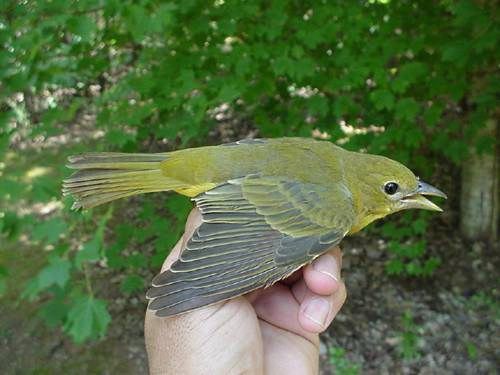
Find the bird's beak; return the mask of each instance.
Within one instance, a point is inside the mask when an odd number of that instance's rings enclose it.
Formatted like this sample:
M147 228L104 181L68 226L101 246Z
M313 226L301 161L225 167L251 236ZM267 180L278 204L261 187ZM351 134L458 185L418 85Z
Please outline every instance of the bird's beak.
M424 197L426 195L441 197L446 199L447 198L446 194L431 185L426 183L422 181L419 181L417 190L414 192L409 194L402 198L402 203L405 209L415 208L441 212L443 211L440 207Z

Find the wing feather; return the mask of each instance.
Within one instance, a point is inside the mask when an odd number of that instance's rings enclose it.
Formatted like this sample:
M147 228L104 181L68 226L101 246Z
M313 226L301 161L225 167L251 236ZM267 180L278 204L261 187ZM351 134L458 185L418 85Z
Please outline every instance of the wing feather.
M262 287L266 287L284 278L340 241L350 227L331 225L336 222L348 224L349 220L334 217L343 210L333 210L325 204L325 194L333 192L325 187L277 178L253 175L225 183L193 198L202 214L202 223L189 240L181 256L170 269L155 277L152 287L146 295L151 300L149 307L160 316L169 316L234 297ZM348 210L352 205L347 196L345 204Z

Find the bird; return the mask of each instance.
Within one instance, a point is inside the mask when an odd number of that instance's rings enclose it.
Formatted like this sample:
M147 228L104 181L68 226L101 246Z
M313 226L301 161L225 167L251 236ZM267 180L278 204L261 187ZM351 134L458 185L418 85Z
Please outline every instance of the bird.
M341 242L344 237L358 232L372 222L395 212L410 209L443 210L423 196L429 195L446 198L445 193L420 179L403 164L383 156L345 150L331 142L312 138L286 138L249 139L213 146L196 147L161 153L86 153L68 157L68 167L76 171L63 181L62 194L74 197L73 209L88 209L117 199L145 193L171 191L190 197L202 215L202 222L189 239L178 260L167 270L154 277L146 296L149 301L148 307L158 316L167 317L176 315L239 296L257 289L268 287L285 278Z

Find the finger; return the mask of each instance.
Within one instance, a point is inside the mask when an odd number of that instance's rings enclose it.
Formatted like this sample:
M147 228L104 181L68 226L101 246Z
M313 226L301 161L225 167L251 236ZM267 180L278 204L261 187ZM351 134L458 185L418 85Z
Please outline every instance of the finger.
M307 292L302 303L301 303L298 315L298 320L301 327L306 331L312 333L319 333L324 331L331 323L343 305L347 297L345 285L342 281L337 291L331 295L325 296L315 294L310 291Z
M341 257L342 257L340 248L336 247L315 259L312 263L306 266L303 270L303 276L306 286L314 293L322 295L329 295L335 292L340 287Z
M244 295L243 297L247 299L249 303L253 304L260 296L265 289L258 289L253 291L252 291Z
M162 272L170 268L173 263L179 258L182 251L185 247L188 241L191 237L196 229L202 224L201 215L200 211L195 207L190 213L187 219L185 227L185 231L183 235L171 251L165 260L162 266Z
M299 322L297 318L300 314L300 306L290 292L289 288L282 284L278 283L270 287L262 290L257 294L252 294L253 298L252 305L259 319L260 319L274 326L299 335L304 337L313 343L315 339L315 334L304 329Z
M340 280L340 268L342 263L342 259L340 249L336 248L319 257L310 265L304 269L304 278L295 283L291 289L295 298L300 304L299 315L298 320L302 328L308 332L314 333L318 333L324 330L331 322L345 301L346 295L346 291L344 283Z

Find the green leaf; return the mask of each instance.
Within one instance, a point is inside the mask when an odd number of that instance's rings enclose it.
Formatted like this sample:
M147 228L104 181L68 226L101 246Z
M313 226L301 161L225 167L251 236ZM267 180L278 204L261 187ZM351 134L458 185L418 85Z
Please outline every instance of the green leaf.
M8 199L16 200L21 198L24 194L25 190L26 190L24 184L6 176L2 176L0 179L0 197L3 199L7 198Z
M96 23L91 17L84 15L76 16L68 19L67 24L68 30L74 34L79 36L83 42L87 42L91 41L96 30Z
M94 262L100 259L101 248L102 244L100 239L96 236L89 241L85 243L81 249L76 253L75 260L75 265L78 269L82 269L82 264L85 262Z
M426 65L420 62L412 62L405 64L399 68L399 71L397 76L393 83L393 87L394 91L398 93L402 93L406 91L409 87L411 85L423 79L427 73L428 69Z
M413 221L411 225L412 225L412 228L416 234L424 234L426 230L427 226L427 222L426 220L422 218L418 218Z
M302 41L305 45L311 49L314 49L317 45L321 43L327 39L327 41L329 41L326 37L325 39L325 34L321 27L310 30L302 29L298 31L297 35L298 39Z
M127 29L131 34L135 42L140 43L144 38L147 34L149 30L148 28L150 24L150 18L146 11L145 7L135 4L133 4L127 7L127 12L125 16L126 23Z
M469 341L465 343L466 347L467 354L470 360L471 359L472 361L476 361L478 357L478 349L476 345L472 342Z
M175 196L170 196L166 203L166 206L168 209L175 217L177 221L184 223L187 217L193 206L193 205L190 199L184 196L178 195L173 195Z
M122 250L124 250L124 246L120 242L116 242L110 246L105 249L105 254L107 261L107 266L114 269L120 269L126 267L126 258L122 254Z
M72 337L75 342L81 343L89 339L92 339L104 336L111 318L107 310L106 302L89 295L78 295L71 303L72 307L69 311L67 317L67 321L64 327L65 331Z
M450 139L445 137L446 147L443 151L446 156L452 161L459 165L464 159L468 153L468 147L467 143L463 140L459 139Z
M103 242L104 230L108 221L111 217L113 209L111 205L107 211L99 220L98 226L93 238L84 244L80 250L76 254L74 261L76 267L81 270L83 262L95 262L100 259L102 254Z
M386 272L390 275L401 275L404 270L404 264L398 259L393 259L386 264Z
M303 58L292 62L289 68L289 73L293 79L299 81L305 78L313 75L315 71L315 64L313 60L309 58Z
M150 259L152 267L158 267L162 265L166 257L174 246L178 240L180 235L180 231L175 231L172 233L164 230L158 237L155 243L155 255Z
M441 259L437 257L431 257L424 262L423 269L423 275L426 276L430 276L438 269L441 264Z
M12 240L18 237L21 232L23 221L15 212L8 211L3 214L3 218L0 214L0 233L6 236L7 239Z
M144 287L144 278L140 276L136 275L127 275L127 276L122 282L120 287L121 291L127 294L131 294L132 293L143 289Z
M8 272L6 268L5 267L0 265L0 297L1 297L6 294L7 288L7 284Z
M397 102L396 106L395 111L396 118L410 122L414 121L414 120L420 109L419 104L412 98L403 98Z
M469 58L470 54L470 50L471 46L469 41L457 40L443 47L442 58L443 62L447 62L452 64L456 64L457 66L461 67L465 66Z
M323 96L317 95L313 95L309 100L309 107L312 112L317 115L323 117L327 115L329 111L329 104L327 99Z
M32 182L31 191L31 196L33 200L41 202L47 202L55 198L60 198L60 182L52 176L48 175L44 175L37 178Z
M136 139L136 135L132 132L126 132L122 129L110 129L106 134L106 140L112 145L119 146L117 147L122 147L128 142L134 142Z
M58 286L63 289L70 277L71 262L58 256L52 256L49 261L49 264L40 270L36 276L27 283L21 295L22 298L32 300L38 296L41 292L46 290L53 286Z
M57 217L52 219L45 221L37 225L33 228L32 235L33 240L38 241L42 240L46 240L48 244L52 244L56 242L62 234L67 232L68 228L66 223L61 218Z
M73 120L78 110L85 104L84 100L78 98L75 99L67 106L58 105L53 108L47 109L43 114L40 121L44 123L44 131L50 135L57 133L54 131L59 130L54 126L60 122L69 122Z
M30 300L31 301L35 299L38 295L40 293L40 289L38 285L38 279L37 277L33 277L27 282L21 294L21 298Z
M175 17L174 12L178 7L175 3L171 2L169 3L165 3L161 4L155 13L161 29L165 30L166 29L173 23Z
M126 258L126 264L131 267L136 268L141 268L146 266L147 264L147 259L145 255L141 253L137 252L135 252Z
M191 69L184 69L179 72L178 80L177 78L178 86L178 90L181 95L184 95L189 93L196 89L199 85L199 83L196 79L195 72Z
M230 102L237 98L240 94L240 90L241 90L239 86L235 84L225 84L221 89L218 95L217 100L217 101L222 102Z
M370 95L370 99L374 104L376 109L379 110L386 109L391 110L394 106L394 100L395 102L394 96L389 90L383 89L378 89L373 91Z
M351 97L347 96L339 96L334 100L333 109L334 113L336 117L341 118L349 114L354 108L354 103Z
M272 67L276 75L284 75L286 74L293 75L294 70L293 65L293 60L286 56L281 56L277 58L272 62Z
M38 315L49 327L54 328L63 323L66 317L69 310L69 307L64 301L65 294L61 293L61 294L50 300L42 305L38 311Z
M442 113L443 109L442 105L435 103L425 110L423 117L425 122L429 125L432 126L436 125L441 118Z
M484 135L483 136L479 136L476 142L476 150L479 155L483 154L484 153L489 154L493 154L495 149L495 140L492 136Z
M39 272L38 277L39 289L45 289L50 286L55 285L59 285L60 287L64 287L69 279L70 274L71 264L69 260L58 257L53 257L49 262L49 264Z
M413 261L411 262L406 264L405 269L407 274L413 276L420 276L422 273L422 268L419 261Z

